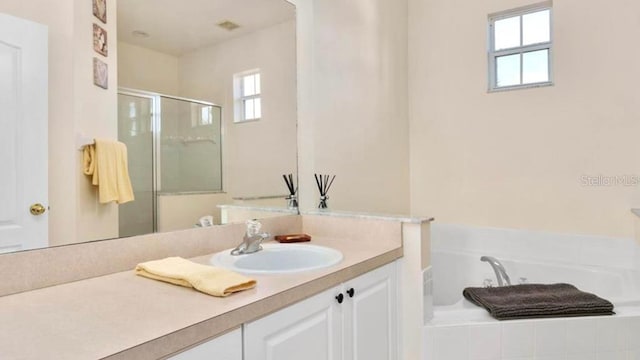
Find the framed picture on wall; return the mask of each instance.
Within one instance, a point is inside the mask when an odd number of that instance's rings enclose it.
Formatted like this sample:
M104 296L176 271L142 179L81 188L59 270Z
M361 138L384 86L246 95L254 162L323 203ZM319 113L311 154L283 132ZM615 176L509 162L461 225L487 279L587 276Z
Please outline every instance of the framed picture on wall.
M105 29L96 24L93 24L93 47L96 52L104 56L108 56L108 50L107 33Z
M99 59L94 57L93 60L93 72L94 84L104 89L108 89L108 65Z
M107 17L106 0L93 0L93 15L106 24L107 22Z

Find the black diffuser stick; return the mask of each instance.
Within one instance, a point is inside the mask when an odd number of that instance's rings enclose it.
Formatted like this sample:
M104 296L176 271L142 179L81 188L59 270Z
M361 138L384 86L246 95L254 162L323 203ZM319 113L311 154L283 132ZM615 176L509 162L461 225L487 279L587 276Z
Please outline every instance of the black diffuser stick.
M289 190L290 191L291 189L287 178L286 175L283 174L282 176L287 186L287 187Z
M318 174L314 174L314 175L316 182L317 185L319 190L321 191L319 192L323 191L320 189L322 189L318 178Z
M290 174L290 180L291 184L294 194L297 194L297 186L295 186L293 176L293 174Z
M327 180L326 176L328 175L322 175L322 188L321 195L325 196L326 194L326 188Z
M320 189L321 195L325 196L324 195L324 175L321 175L320 178L320 183L321 191Z
M291 174L289 174L289 185L292 196L293 195L296 193L295 188L293 177L293 175Z
M325 196L326 194L326 192L327 194L336 176L334 175L329 183L325 192Z
M330 175L326 175L325 184L325 196L328 192L328 188L329 190L328 184L329 186L329 181Z

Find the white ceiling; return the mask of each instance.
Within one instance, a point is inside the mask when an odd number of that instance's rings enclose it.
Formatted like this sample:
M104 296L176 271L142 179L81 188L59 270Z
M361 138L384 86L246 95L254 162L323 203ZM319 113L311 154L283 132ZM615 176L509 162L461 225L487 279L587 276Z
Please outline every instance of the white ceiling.
M284 0L117 0L117 11L118 40L178 56L202 47L211 45L295 18L295 6ZM241 26L231 32L223 29L216 25L226 20L231 21ZM139 38L132 35L134 29L148 33L151 37L145 38Z

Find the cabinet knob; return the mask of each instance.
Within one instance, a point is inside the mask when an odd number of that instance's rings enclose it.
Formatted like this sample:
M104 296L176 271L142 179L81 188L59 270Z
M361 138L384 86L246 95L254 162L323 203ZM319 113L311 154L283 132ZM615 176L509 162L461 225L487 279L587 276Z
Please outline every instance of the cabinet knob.
M355 293L355 292L354 288L351 288L347 290L347 294L348 294L350 298L354 298L353 297Z
M344 299L344 295L341 293L339 294L335 297L335 298L340 305L342 303Z

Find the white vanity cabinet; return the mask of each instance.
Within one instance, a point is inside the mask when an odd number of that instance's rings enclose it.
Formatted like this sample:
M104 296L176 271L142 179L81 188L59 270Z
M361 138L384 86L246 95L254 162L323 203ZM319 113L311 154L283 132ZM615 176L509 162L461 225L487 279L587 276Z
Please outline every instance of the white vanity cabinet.
M242 333L240 328L232 331L208 341L193 347L183 352L177 354L168 358L170 360L242 360Z
M244 325L244 360L397 360L398 332L396 263L391 263L260 319Z
M341 359L342 347L342 316L340 307L334 298L340 291L342 287L338 286L262 318L244 325L244 360L264 360L268 359L289 360L326 360Z
M396 263L394 262L344 283L344 293L346 298L343 304L344 354L344 360L396 360L398 356L399 331L398 320L398 300Z

